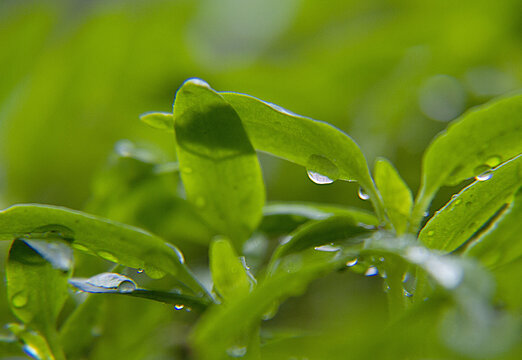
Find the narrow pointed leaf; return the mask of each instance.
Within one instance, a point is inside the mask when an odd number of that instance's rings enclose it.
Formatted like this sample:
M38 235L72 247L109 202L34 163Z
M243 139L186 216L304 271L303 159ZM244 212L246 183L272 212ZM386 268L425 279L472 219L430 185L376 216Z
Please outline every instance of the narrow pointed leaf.
M434 139L424 154L421 184L413 213L412 230L418 226L425 211L439 188L444 185L456 185L464 180L480 174L486 170L496 166L522 152L522 93L508 98L504 98L470 110L456 120L444 131Z
M232 107L218 94L201 80L193 79L185 82L177 92L174 107L176 144L182 179L188 199L196 206L203 217L218 233L229 237L239 251L261 219L265 196L262 175L255 151L251 144L239 117Z
M377 213L381 216L382 212L381 200L369 172L366 160L357 144L345 133L326 123L292 113L273 104L268 103L247 95L227 92L223 92L222 95L239 115L254 147L258 150L264 151L303 166L312 171L326 176L334 180L358 181L370 196Z
M489 268L496 268L504 266L517 259L522 258L522 242L520 236L522 233L522 188L520 188L515 195L514 200L509 207L492 226L466 249L465 255L477 258L483 264Z
M522 156L518 156L498 167L489 174L490 178L485 181L476 181L464 189L432 217L419 234L420 240L430 248L449 252L455 250L465 242L477 231L505 204L509 201L513 194L522 184Z
M237 297L243 296L249 293L250 289L250 284L249 277L244 267L232 245L226 238L218 238L211 243L210 252L210 267L214 284L214 288L217 292L225 301L229 301Z
M9 302L12 312L23 322L43 335L48 343L56 359L63 359L64 356L60 347L56 325L57 319L68 295L67 288L68 273L54 267L32 248L21 240L15 240L10 249L6 267L7 289Z
M110 261L134 268L145 269L150 277L161 277L167 273L171 274L197 291L202 289L198 282L194 279L184 262L183 256L177 248L165 242L161 239L143 230L106 219L66 208L46 205L15 205L0 212L0 239L11 239L28 235L41 237L57 228L62 232L66 229L65 239L71 241L71 246L77 250L93 254Z
M154 128L172 133L174 132L174 119L172 113L156 112L150 112L141 115L140 120L146 124Z
M388 160L381 158L376 161L374 171L375 182L381 194L386 212L397 233L401 234L406 231L412 207L413 201L411 191L392 164Z

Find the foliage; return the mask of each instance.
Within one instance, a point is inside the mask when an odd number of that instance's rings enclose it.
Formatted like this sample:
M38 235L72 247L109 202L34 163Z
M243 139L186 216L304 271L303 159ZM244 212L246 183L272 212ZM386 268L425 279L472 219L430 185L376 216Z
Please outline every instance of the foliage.
M504 285L514 275L498 270L521 265L518 236L522 169L518 131L522 126L522 95L514 95L471 110L451 124L448 130L434 139L424 157L421 189L414 203L409 189L389 160L376 160L374 181L357 144L343 132L326 123L307 118L246 95L217 92L201 79L188 79L177 92L173 113L147 113L141 118L145 123L174 135L178 158L177 165L154 163L152 172L146 149L127 151L124 156L135 161L128 165L148 182L167 173L178 177L185 196L173 196L209 234L209 266L213 285L203 286L202 272L190 271L180 250L157 236L133 226L81 212L48 205L15 205L0 212L0 238L13 241L7 262L7 289L10 307L21 323L8 326L27 354L40 359L80 358L103 351L102 339L85 335L101 323L94 311L109 294L124 295L173 304L173 309L193 312L191 333L187 340L193 359L218 359L240 357L248 359L301 357L323 359L345 358L346 351L368 358L431 357L516 359L520 356L520 291L495 293L495 280ZM315 279L340 271L357 273L381 279L389 307L387 324L377 331L383 320L367 314L356 330L384 347L370 347L368 342L342 337L335 326L315 335L295 330L285 335L263 325L278 315L278 309L290 297L301 296ZM255 148L306 167L311 180L322 185L342 180L360 182L359 196L373 203L375 215L353 208L310 203L264 204L265 192ZM420 227L419 213L424 215L435 192L446 182L457 183L471 177L477 178ZM70 278L73 268L80 270L82 264L74 264L72 252L83 261L82 252L117 265L89 278ZM5 338L2 346L13 352L12 339ZM82 292L84 297L67 291L67 283ZM154 217L167 217L172 214L157 212ZM141 281L152 289L140 288Z

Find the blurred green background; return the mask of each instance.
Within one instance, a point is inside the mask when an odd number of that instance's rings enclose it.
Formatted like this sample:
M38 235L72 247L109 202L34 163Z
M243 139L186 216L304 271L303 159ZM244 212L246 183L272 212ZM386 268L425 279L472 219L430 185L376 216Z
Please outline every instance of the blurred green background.
M170 111L176 89L189 77L205 78L215 90L243 92L277 104L294 112L331 123L351 135L372 163L377 155L391 159L413 190L418 188L421 156L430 139L468 108L522 87L522 2L518 0L416 0L356 0L334 1L294 0L193 0L163 1L139 0L87 1L0 1L0 207L23 202L38 202L88 210L146 227L175 243L208 236L204 229L172 233L153 220L143 221L122 214L122 209L114 210L114 206L128 195L128 178L106 186L105 176L116 169L109 158L119 140L126 139L146 147L157 147L163 161L176 159L171 136L145 126L138 119L140 114L150 110ZM347 204L370 209L368 204L357 197L357 184L337 182L323 187L310 182L304 168L260 154L269 200L305 200ZM317 326L316 319L328 319L322 306L334 300L311 295L292 307L291 320L307 313L306 322L287 321L290 327ZM365 303L365 292L373 293L378 286L350 275L342 281L343 290L350 287L361 294L357 300L338 301L351 317L382 298ZM165 326L165 319L142 301L118 299L125 309L135 305L152 313L142 322L154 328L157 321ZM342 295L337 274L313 285L314 291L321 293L334 286ZM168 194L174 203L176 180L169 179L158 197ZM207 250L186 245L189 265ZM435 201L434 208L444 203L454 189L445 189ZM175 223L189 221L170 203ZM115 189L119 192L111 205L101 204ZM3 298L2 317L10 318ZM306 312L308 305L323 311ZM129 345L113 338L122 349ZM122 314L122 306L109 305ZM158 189L156 182L146 186ZM102 359L102 349L95 358ZM331 320L337 316L330 310ZM115 149L121 152L122 142Z

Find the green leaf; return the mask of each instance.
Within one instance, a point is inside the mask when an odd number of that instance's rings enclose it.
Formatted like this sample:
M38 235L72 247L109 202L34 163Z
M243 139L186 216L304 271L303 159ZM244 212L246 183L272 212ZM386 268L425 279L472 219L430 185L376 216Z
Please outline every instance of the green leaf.
M242 297L249 293L251 285L247 271L238 256L229 240L225 238L217 238L211 243L210 250L210 267L215 291L227 302L237 297Z
M308 202L271 202L266 205L263 210L263 220L259 227L259 230L268 234L276 236L278 235L287 234L306 222L310 220L319 220L328 218L335 215L344 215L353 217L355 220L363 224L377 226L379 223L378 219L372 214L366 211L361 209L332 204L323 204Z
M361 236L371 231L371 227L361 223L351 216L345 215L336 215L323 220L312 221L302 226L289 236L289 240L281 245L275 250L270 263L275 265L278 259L284 256L310 248L332 243L343 242L344 245L351 244L360 244L363 240ZM329 249L336 252L336 246ZM328 247L323 250L328 251Z
M87 295L84 301L78 305L60 329L60 340L65 354L67 358L76 358L80 357L91 348L95 339L96 328L101 327L102 320L106 313L106 308L105 297L99 296Z
M58 316L68 296L67 290L69 273L55 268L38 253L23 241L15 240L11 247L6 267L7 289L9 302L12 312L23 322L43 335L48 343L53 355L58 359L65 359L59 343L56 325Z
M522 156L518 156L496 168L488 175L489 179L484 181L476 181L464 189L432 217L419 234L419 239L430 248L449 252L455 250L465 242L489 220L510 198L522 183Z
M522 152L522 94L507 98L504 98L470 110L460 117L434 139L424 154L421 184L414 209L410 229L415 231L431 201L439 188L444 185L456 185L462 181L477 175L506 161Z
M374 176L377 187L381 194L386 212L392 224L399 235L405 232L407 228L409 218L411 213L413 201L411 191L392 164L384 158L381 158L376 161L374 169Z
M370 196L372 202L379 217L383 218L381 199L371 178L365 158L358 146L348 135L326 123L292 113L276 105L264 102L251 96L234 93L224 92L220 93L239 115L254 147L258 150L264 151L303 166L309 170L323 175L334 180L358 181Z
M470 244L464 253L466 255L477 258L482 264L491 269L495 269L506 265L518 259L522 258L522 242L519 237L522 232L522 187L515 194L514 200L508 208L494 224L484 233L477 239Z
M56 226L62 232L64 226L69 233L66 237L72 241L71 246L80 251L96 255L107 260L133 268L144 269L150 277L157 278L161 277L168 273L174 276L197 292L205 293L201 286L192 275L184 263L183 254L175 247L166 243L161 239L143 230L106 219L61 207L45 205L15 205L0 212L0 239L9 239L23 237L27 234L40 237L44 236Z
M7 325L8 330L12 332L19 340L23 345L23 349L25 353L35 359L48 360L57 360L56 354L53 354L45 338L38 333L29 329L23 325L13 323Z
M204 310L209 304L201 298L180 293L140 289L134 280L124 275L116 273L107 273L99 274L87 279L75 278L69 280L69 283L80 290L89 293L102 294L117 294L143 298L190 308L195 308L198 310Z
M232 107L203 81L196 79L192 79L185 82L177 92L174 107L176 143L182 179L188 199L198 208L200 213L217 232L230 238L239 252L243 244L260 222L265 195L261 171L256 155L239 117Z
M174 119L173 114L169 113L161 112L148 112L140 116L140 120L153 128L166 131L172 133L174 132Z

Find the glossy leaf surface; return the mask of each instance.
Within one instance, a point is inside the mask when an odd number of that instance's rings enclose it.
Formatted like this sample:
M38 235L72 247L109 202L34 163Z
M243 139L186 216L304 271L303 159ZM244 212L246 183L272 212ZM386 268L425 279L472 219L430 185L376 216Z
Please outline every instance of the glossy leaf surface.
M411 191L392 164L388 160L381 158L376 161L374 171L375 182L381 194L386 212L397 233L401 234L406 231L413 203Z
M261 219L265 197L263 180L256 154L244 129L240 118L231 106L202 80L194 79L185 82L177 92L174 107L176 144L182 179L188 200L192 202L204 218L217 232L230 238L239 252L244 242L256 227Z
M141 121L150 126L157 129L162 130L173 133L174 131L174 121L172 113L156 112L150 112L141 115L140 118Z
M422 217L422 213L426 210L438 189L444 185L456 185L462 181L482 173L521 153L522 152L522 95L516 95L511 97L498 100L473 109L467 112L454 122L434 139L424 154L421 185L416 201L413 217L413 226L417 225Z
M439 211L432 217L419 234L420 240L430 248L449 252L455 250L466 241L507 202L522 183L522 156L519 156L493 170L489 175L489 179L482 181L476 181L455 196Z

